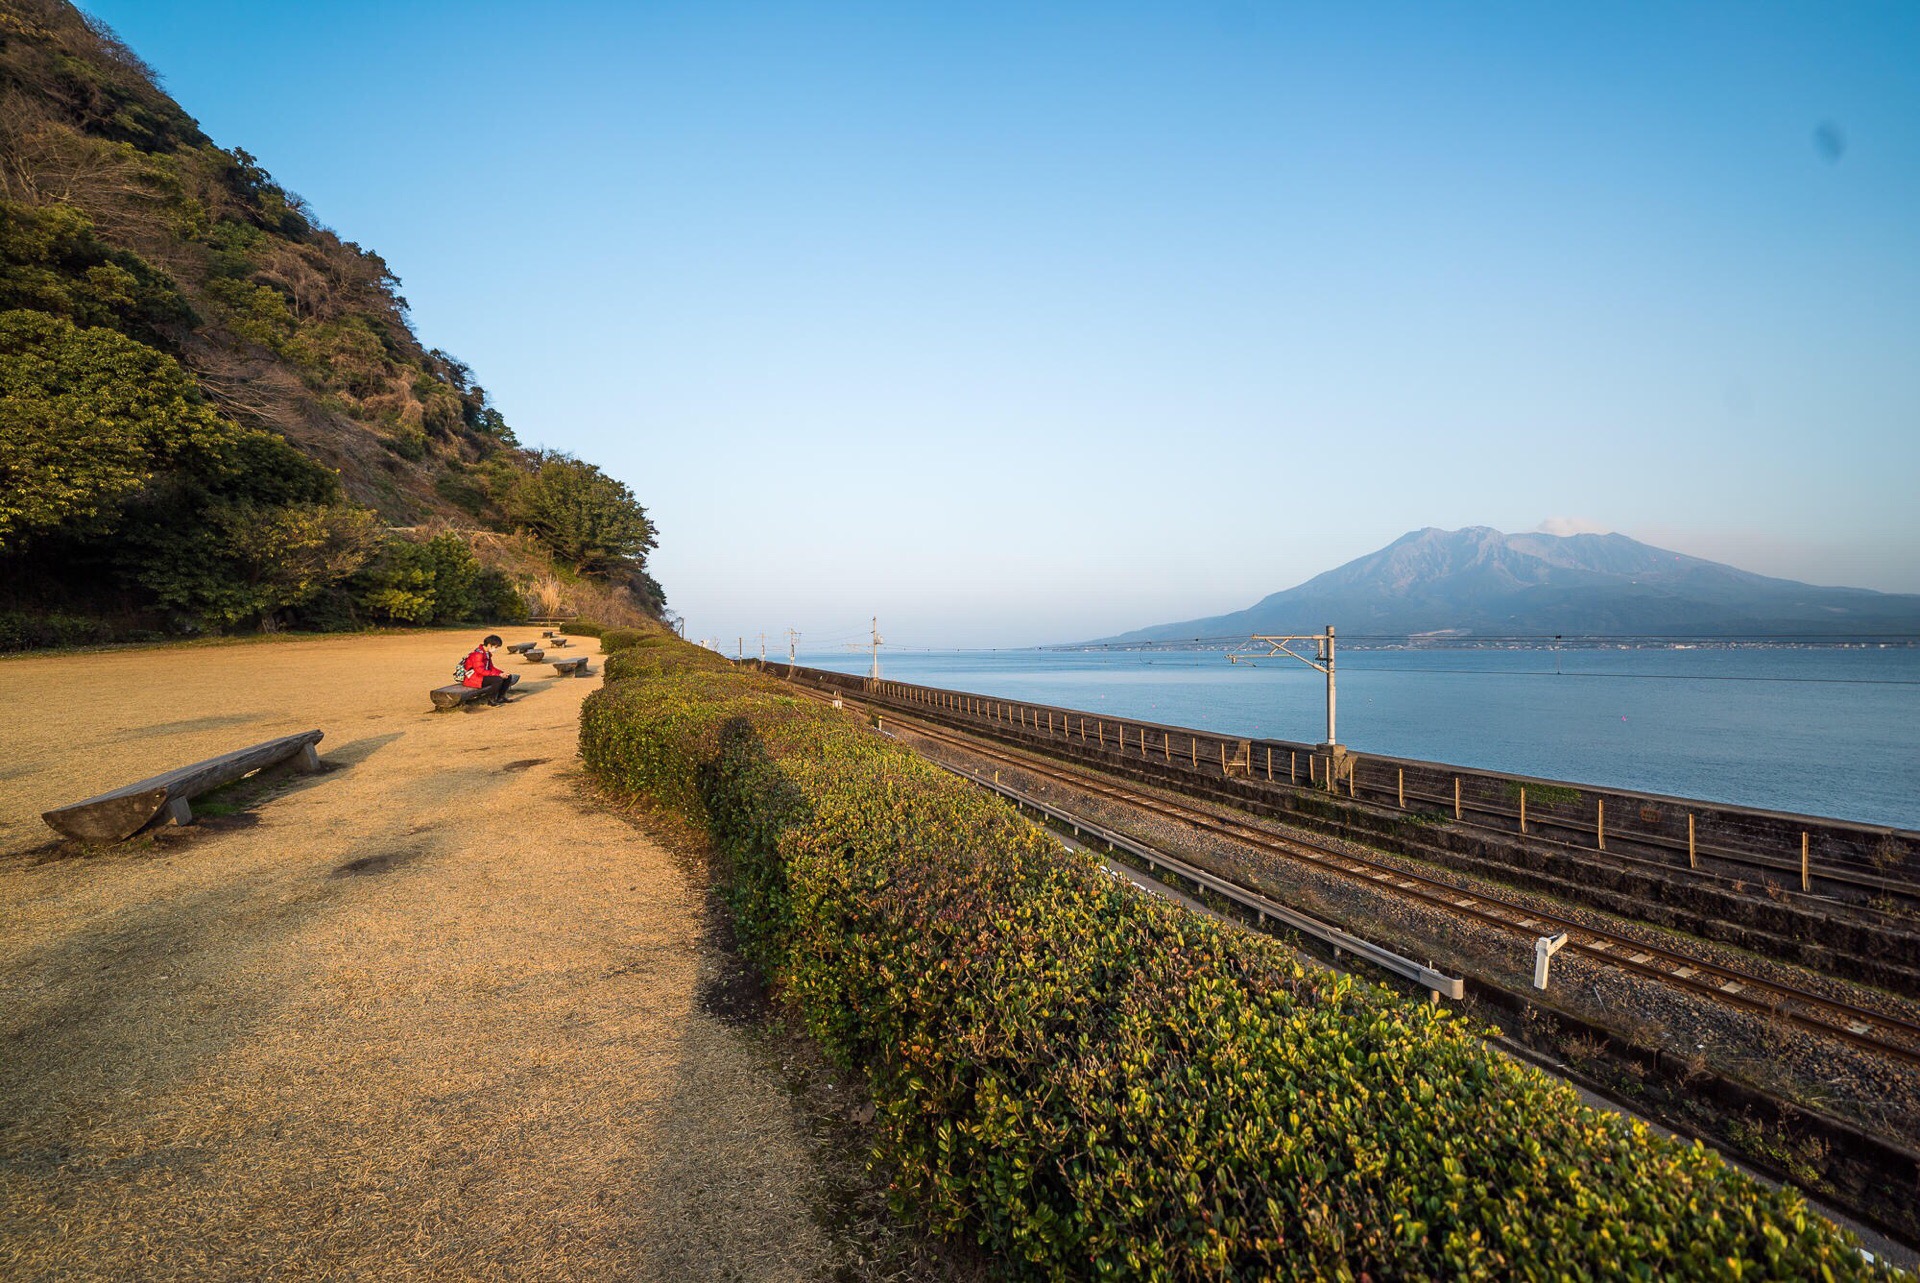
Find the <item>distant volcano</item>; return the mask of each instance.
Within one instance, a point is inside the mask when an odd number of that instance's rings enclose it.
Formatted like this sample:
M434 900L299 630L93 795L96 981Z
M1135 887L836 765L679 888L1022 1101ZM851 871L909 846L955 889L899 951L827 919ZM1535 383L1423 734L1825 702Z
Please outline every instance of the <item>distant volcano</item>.
M1482 526L1452 531L1428 527L1236 613L1149 627L1099 641L1103 643L1160 642L1318 631L1330 623L1351 638L1388 640L1435 633L1456 637L1760 637L1837 639L1920 635L1920 596L1818 586L1756 574L1644 544L1619 534L1507 534Z

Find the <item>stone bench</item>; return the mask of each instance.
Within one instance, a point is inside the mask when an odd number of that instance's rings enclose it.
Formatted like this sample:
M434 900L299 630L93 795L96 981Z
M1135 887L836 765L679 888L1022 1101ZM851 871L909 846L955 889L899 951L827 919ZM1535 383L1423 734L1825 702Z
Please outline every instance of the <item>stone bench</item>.
M457 683L433 689L429 694L436 711L444 711L461 706L478 698L482 693L482 688Z
M529 641L516 643L505 647L506 652L510 654L520 654L535 648L537 643Z
M570 644L569 638L555 636L548 639L545 644L555 648L564 648Z
M550 662L560 677L587 676L588 656L577 656Z
M301 772L316 772L321 768L315 746L324 736L318 729L261 743L175 769L71 805L44 812L43 819L59 833L74 840L90 842L120 841L133 835L164 813L175 823L184 825L192 822L191 799L239 779L255 771L295 758Z
M541 662L544 658L544 651L537 648L531 648L521 652L523 658L531 663L536 663Z

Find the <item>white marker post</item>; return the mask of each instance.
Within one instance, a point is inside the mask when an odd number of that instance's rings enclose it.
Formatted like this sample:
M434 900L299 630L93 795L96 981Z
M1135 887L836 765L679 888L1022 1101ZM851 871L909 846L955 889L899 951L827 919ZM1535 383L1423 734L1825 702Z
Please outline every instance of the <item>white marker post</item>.
M1551 957L1568 942L1568 934L1563 932L1556 935L1537 939L1535 947L1535 969L1533 983L1536 990L1547 990Z

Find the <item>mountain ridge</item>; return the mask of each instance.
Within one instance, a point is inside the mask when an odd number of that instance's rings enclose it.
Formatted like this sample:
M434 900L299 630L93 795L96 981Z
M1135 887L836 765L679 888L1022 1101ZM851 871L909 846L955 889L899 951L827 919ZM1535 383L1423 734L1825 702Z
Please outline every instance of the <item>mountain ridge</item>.
M1258 633L1315 632L1330 624L1355 637L1381 638L1441 634L1465 638L1578 636L1691 637L1815 636L1837 640L1885 633L1920 634L1920 596L1818 586L1756 573L1643 543L1621 534L1507 534L1483 525L1449 531L1430 526L1407 533L1384 547L1266 597L1241 611L1142 628L1085 643L1107 645L1204 639Z

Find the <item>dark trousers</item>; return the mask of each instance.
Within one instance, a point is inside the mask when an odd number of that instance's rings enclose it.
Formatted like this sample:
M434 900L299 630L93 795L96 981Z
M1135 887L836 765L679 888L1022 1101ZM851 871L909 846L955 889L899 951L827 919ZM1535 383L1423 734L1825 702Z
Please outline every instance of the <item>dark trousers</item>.
M516 679L512 676L484 676L481 681L482 699L497 704L505 701L506 692Z

